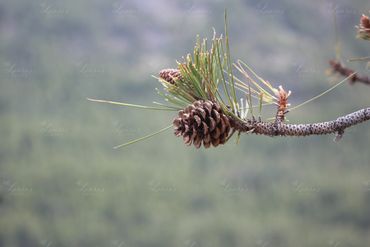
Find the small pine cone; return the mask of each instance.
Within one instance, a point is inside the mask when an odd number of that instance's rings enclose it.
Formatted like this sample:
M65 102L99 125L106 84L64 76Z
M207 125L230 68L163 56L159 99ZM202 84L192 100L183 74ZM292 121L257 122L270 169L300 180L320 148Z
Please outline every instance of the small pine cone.
M370 20L368 16L364 15L362 15L360 21L360 23L361 27L365 28L370 29Z
M181 81L182 77L180 71L177 69L164 69L159 72L159 77L164 80L172 84L175 84L176 80L180 79Z
M361 16L359 27L358 25L357 29L358 27L358 37L366 40L370 40L370 20L368 16L364 15Z
M196 148L200 148L203 142L204 147L208 148L212 145L215 147L226 142L229 136L231 128L233 127L233 121L228 116L224 114L218 103L210 101L198 100L184 109L184 110L179 111L178 116L173 121L175 131L174 132L176 136L182 136L185 144L189 146L193 143Z

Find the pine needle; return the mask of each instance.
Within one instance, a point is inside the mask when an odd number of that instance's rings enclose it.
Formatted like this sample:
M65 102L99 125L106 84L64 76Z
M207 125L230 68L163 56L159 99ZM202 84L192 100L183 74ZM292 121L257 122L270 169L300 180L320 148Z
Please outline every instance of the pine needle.
M244 69L243 66L247 68L252 74L270 90L273 92L276 90L269 82L265 80L261 77L248 66L247 64L240 60L238 60L236 68L244 75L251 80L251 81L258 89L261 92L265 94L265 97L268 96L267 98L276 99L272 94L267 91L258 83L251 79L248 74Z
M370 56L367 56L365 57L351 58L347 60L348 62L361 61L369 61L370 60Z
M225 32L225 36L226 54L226 58L228 75L231 87L231 90L230 90L232 93L234 103L235 102L237 102L235 87L234 78L232 70L232 65L230 52L229 35L228 30L227 11L225 10L224 14Z
M334 48L335 48L336 59L339 60L340 60L341 56L341 43L339 39L338 32L339 34L338 28L337 17L337 13L336 8L337 7L333 6L333 16L334 22L335 40L335 44Z
M302 106L315 100L328 93L337 87L341 85L349 79L354 75L357 73L355 72L353 73L341 81L334 85L328 89L326 90L314 97L295 106L291 108L289 108L289 112L290 111L294 110Z
M103 100L97 99L88 98L86 99L93 102L104 103L117 105L130 107L144 109L151 110L155 110L172 111L177 111L177 109L173 108L154 107L150 106L140 105L126 103L122 102L118 102L106 100Z
M173 106L172 106L161 103L154 101L153 100L153 104L154 104L168 108L175 111L180 111L178 110L184 109L179 107Z
M116 149L124 147L141 141L148 139L165 131L171 128L173 126L172 124L168 126L155 132L140 138L135 139L126 143L118 145L112 148Z

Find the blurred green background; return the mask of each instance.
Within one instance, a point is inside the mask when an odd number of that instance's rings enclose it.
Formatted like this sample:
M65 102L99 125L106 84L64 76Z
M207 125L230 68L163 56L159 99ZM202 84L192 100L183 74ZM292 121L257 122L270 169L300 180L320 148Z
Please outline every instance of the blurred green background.
M29 246L60 247L83 246L136 247L209 247L254 246L258 247L323 246L370 246L370 139L369 122L348 130L340 142L333 142L333 136L298 138L272 138L261 136L242 136L238 146L234 139L224 146L207 150L187 147L169 131L152 139L118 150L111 147L169 125L175 113L155 112L87 102L86 97L145 104L160 100L154 89L160 85L151 75L156 75L160 69L171 67L192 49L197 35L212 37L212 27L223 33L223 11L228 8L232 57L243 60L276 86L281 84L292 91L292 104L301 102L323 91L341 78L329 77L325 74L328 59L335 57L334 8L343 59L369 55L370 43L355 39L355 27L361 14L368 12L369 0L309 1L248 1L204 0L110 1L94 0L36 1L2 0L0 4L0 134L0 246ZM316 101L288 114L290 122L309 122L329 120L369 105L370 86L346 84ZM363 63L348 64L362 73L370 74Z

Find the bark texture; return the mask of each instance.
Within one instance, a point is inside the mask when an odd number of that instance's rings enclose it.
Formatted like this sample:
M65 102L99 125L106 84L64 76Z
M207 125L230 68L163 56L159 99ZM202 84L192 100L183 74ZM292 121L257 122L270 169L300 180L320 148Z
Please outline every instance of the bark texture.
M266 122L258 121L236 122L235 125L235 129L239 131L263 135L272 136L298 136L319 135L337 133L338 138L343 135L345 129L368 120L370 120L370 108L365 108L341 117L340 117L335 120L325 122L305 124L288 124L281 122Z

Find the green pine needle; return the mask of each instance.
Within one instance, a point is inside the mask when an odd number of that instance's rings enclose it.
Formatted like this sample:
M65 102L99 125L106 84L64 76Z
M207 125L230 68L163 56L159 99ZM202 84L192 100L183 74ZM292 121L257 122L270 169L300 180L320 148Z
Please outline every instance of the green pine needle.
M87 100L94 102L112 104L117 105L130 107L142 109L153 110L173 111L175 111L178 109L166 107L155 107L142 105L132 104L128 103L111 101L107 100L103 100L97 99L87 98Z
M135 139L126 143L115 146L114 149L122 148L123 147L128 146L135 143L148 139L165 131L171 128L172 127L174 126L172 124L168 126L155 132L140 138Z
M337 83L328 89L319 94L314 97L310 98L310 99L303 102L293 107L289 108L289 111L295 110L296 109L319 98L328 93L336 88L341 85L357 73L355 72L353 73L341 81Z

